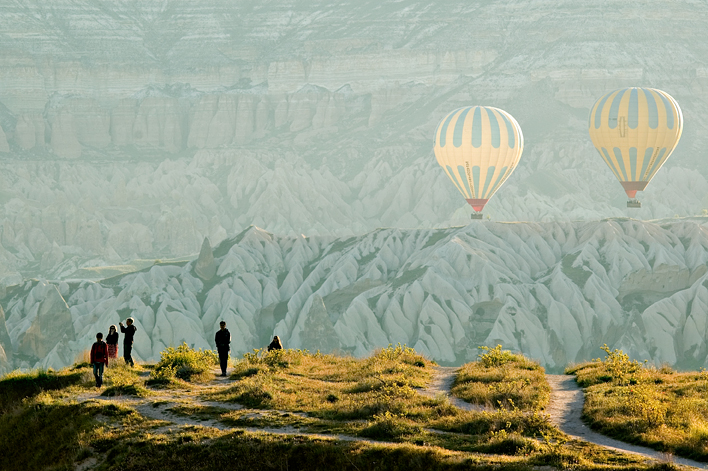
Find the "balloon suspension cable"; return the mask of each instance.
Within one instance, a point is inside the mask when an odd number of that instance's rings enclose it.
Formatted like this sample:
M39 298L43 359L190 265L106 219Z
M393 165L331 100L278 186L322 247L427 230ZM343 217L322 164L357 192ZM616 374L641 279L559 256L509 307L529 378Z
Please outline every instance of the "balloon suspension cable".
M634 198L627 201L627 208L641 208L642 206L641 202L635 198Z

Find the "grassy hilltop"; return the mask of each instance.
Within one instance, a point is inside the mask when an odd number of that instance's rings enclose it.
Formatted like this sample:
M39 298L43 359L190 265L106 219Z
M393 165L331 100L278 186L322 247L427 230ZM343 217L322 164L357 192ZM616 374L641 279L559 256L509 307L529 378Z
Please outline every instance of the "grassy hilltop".
M568 368L567 372L576 375L576 380L585 390L584 418L595 430L623 441L637 444L703 461L708 461L708 371L678 373L667 367L657 368L631 360L620 350L612 351L605 345L606 356L604 360L597 360Z
M446 396L425 394L435 375L437 366L411 349L399 346L386 348L365 359L289 350L248 354L232 365L230 378L216 378L214 353L195 351L185 346L164 351L160 363L127 368L120 361L108 368L102 389L95 389L89 364L82 362L64 370L9 374L0 381L0 470L51 469L149 470L392 469L537 469L541 466L581 469L647 469L672 468L673 464L649 464L643 459L610 451L570 439L552 425L544 412L550 392L541 367L526 358L497 348L487 350L478 361L464 366L455 379L453 395L486 407L479 411L456 408Z

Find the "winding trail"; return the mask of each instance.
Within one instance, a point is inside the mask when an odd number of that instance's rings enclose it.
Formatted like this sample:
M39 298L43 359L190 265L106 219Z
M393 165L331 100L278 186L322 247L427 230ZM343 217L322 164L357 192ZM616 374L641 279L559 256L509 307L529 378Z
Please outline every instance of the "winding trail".
M431 381L428 387L418 392L429 397L436 397L440 395L444 396L457 408L469 411L480 411L491 410L483 406L469 403L452 395L451 391L455 378L458 367L436 367Z
M185 402L192 406L213 407L227 411L245 409L241 404L210 401L206 401L199 398L195 391L177 389L166 391L151 389L151 394L144 398L140 398L132 396L101 396L101 390L79 395L74 398L77 402L100 401L109 401L132 407L142 416L149 419L165 422L163 426L154 429L149 432L154 434L175 432L183 427L198 426L214 428L223 431L242 431L260 433L268 433L278 435L299 436L324 440L350 442L362 442L381 445L389 445L397 443L340 434L335 434L304 432L296 427L290 426L276 428L268 427L230 426L215 419L189 417L173 412L171 408ZM234 381L229 377L219 377L220 370L214 370L215 378L214 383L207 385L192 384L193 389L210 389L214 387L227 387ZM288 411L268 410L261 412L306 417L308 414ZM86 463L81 463L74 470L82 470Z
M577 384L574 376L566 375L548 375L546 377L551 389L551 396L549 406L547 410L553 423L559 427L563 432L575 438L599 445L612 450L635 454L661 461L670 461L675 463L700 469L708 469L708 464L666 454L649 448L630 444L604 436L591 430L588 426L584 424L581 417L584 401L584 394L582 390Z

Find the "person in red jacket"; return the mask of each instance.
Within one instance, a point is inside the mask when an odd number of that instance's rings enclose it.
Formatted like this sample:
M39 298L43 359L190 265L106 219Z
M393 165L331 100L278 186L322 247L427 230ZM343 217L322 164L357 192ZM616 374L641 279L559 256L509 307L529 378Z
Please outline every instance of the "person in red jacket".
M108 351L107 344L102 340L104 335L100 332L96 334L97 341L92 345L90 357L90 361L93 367L93 371L96 382L96 387L101 387L104 367L108 365Z

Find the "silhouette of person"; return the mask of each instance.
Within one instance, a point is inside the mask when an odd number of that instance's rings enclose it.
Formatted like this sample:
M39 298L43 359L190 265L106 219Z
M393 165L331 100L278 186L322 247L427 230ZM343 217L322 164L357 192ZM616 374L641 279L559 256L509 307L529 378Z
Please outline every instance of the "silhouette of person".
M231 337L226 325L225 321L220 321L220 330L217 331L215 335L215 340L220 362L220 367L222 372L221 377L226 376Z
M109 328L109 332L106 338L106 343L108 347L108 357L112 359L117 359L118 355L118 343L119 335L117 329L115 325L111 325Z
M134 362L132 358L132 348L133 344L134 336L137 330L137 328L133 325L134 321L132 317L128 317L126 321L127 326L124 326L122 322L119 322L121 332L125 334L123 344L124 342L124 357L126 364L130 364L131 367L134 366Z
M278 336L276 335L271 342L268 347L268 351L276 350L280 350L283 349L282 343L281 342Z
M104 367L108 365L108 351L107 344L102 339L104 335L100 332L96 334L96 341L92 346L90 356L90 362L93 367L93 372L96 382L96 387L101 387Z

